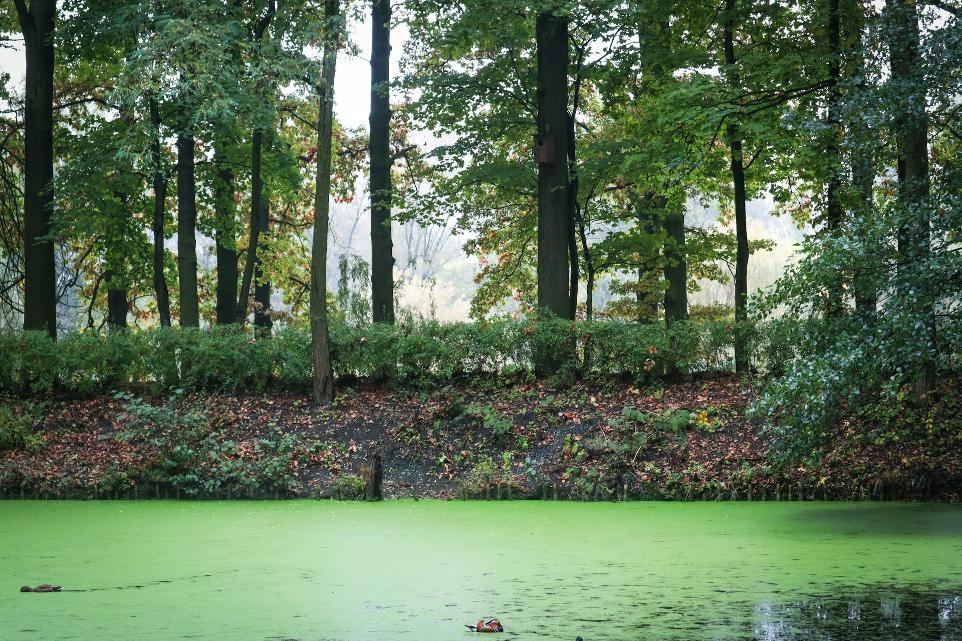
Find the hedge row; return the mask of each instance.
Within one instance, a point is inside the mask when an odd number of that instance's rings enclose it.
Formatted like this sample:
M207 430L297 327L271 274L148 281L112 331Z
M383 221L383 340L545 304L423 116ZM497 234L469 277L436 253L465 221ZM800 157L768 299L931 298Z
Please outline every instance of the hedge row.
M555 354L575 349L577 357L562 374L575 375L628 376L644 380L675 373L732 372L735 334L742 332L757 370L774 370L793 353L799 324L782 321L759 325L737 326L729 322L698 322L641 324L608 321L582 322L533 322L497 320L471 323L427 323L410 326L371 325L359 328L338 325L331 330L335 376L387 381L404 386L432 386L460 376L484 374L515 375L532 373L534 355L542 350ZM312 373L309 330L297 327L283 329L268 338L257 338L252 330L235 327L214 327L208 330L173 328L107 333L75 332L55 342L41 332L0 333L0 391L17 394L43 394L55 389L75 394L88 395L147 386L156 392L170 388L235 390L272 387L308 389Z

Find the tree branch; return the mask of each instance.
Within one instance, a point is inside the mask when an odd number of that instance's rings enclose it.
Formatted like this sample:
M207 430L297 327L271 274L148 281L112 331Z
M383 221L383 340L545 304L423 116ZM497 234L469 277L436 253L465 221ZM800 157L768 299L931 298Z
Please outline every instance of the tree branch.
M959 17L962 12L962 8L954 6L943 0L927 0L926 4L928 4L942 10L955 16L955 17Z
M14 0L19 19L21 23L21 27L25 36L30 24L31 16L28 8L24 0Z

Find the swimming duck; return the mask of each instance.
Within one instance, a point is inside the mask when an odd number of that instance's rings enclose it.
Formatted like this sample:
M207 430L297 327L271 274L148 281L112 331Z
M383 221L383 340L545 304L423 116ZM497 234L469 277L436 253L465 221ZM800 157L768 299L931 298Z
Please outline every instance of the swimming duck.
M476 625L466 625L466 627L476 632L483 632L488 633L499 632L503 632L504 628L498 619L492 619L486 622L481 618Z
M58 585L48 584L41 584L35 587L26 586L22 586L20 589L21 592L34 592L43 593L54 592L58 592L62 590L62 586Z

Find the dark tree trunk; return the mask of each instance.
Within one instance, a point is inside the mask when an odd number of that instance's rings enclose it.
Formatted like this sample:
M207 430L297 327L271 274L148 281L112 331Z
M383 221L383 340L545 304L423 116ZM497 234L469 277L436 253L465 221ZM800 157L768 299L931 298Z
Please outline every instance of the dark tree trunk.
M319 106L317 130L317 157L315 192L315 216L312 241L310 315L312 342L313 384L313 399L316 404L328 404L334 401L334 386L329 337L327 294L327 262L332 150L332 135L335 73L337 52L341 41L340 9L338 0L326 0L326 22L322 73L319 84Z
M736 231L735 302L735 314L736 328L734 345L736 372L741 374L749 372L749 356L745 328L747 321L747 298L748 294L747 275L749 248L747 233L746 193L745 176L742 142L737 123L727 125L726 131L730 148L730 163L733 182ZM724 27L724 55L730 83L737 89L740 83L739 75L735 69L736 61L734 46L735 12L736 0L726 0L726 15Z
M579 238L581 242L585 265L586 275L586 307L585 320L589 325L593 319L593 294L595 279L595 268L587 237L587 232L584 219L579 209L576 221ZM590 372L593 360L593 350L590 335L585 340L583 348L583 369Z
M569 308L567 316L573 319L577 317L578 294L580 278L580 272L579 257L576 233L574 222L574 216L569 214L568 237L569 277ZM569 188L577 189L577 179L569 182ZM569 195L569 199L576 199L575 195ZM574 204L572 210L578 205Z
M663 271L667 286L664 299L665 317L666 322L681 321L688 319L687 274L687 263L685 251L685 218L684 209L668 211L667 207L664 211L663 226L667 238L664 249L664 257L665 261Z
M372 291L372 317L374 322L394 323L393 243L391 233L392 178L391 173L392 162L390 148L390 33L391 11L390 0L372 0L371 108L370 113L370 175L372 260L371 269Z
M561 318L572 318L571 307L569 259L571 218L569 206L568 143L568 22L566 18L547 12L538 15L536 25L538 69L537 76L538 116L538 228L537 293L539 312L547 312ZM556 370L569 356L555 352L536 355L537 369L544 374Z
M53 41L56 16L56 0L31 0L29 10L23 1L15 0L25 46L25 98L24 129L25 141L23 209L24 221L24 330L46 331L51 337L56 338L56 272L50 222L53 210L53 84L55 53Z
M258 254L255 260L255 278L254 299L255 303L254 316L254 325L268 334L272 326L271 313L271 284L269 278L264 269L263 261ZM263 198L257 222L259 230L259 237L266 237L269 233L270 226L269 221L270 207L269 198L266 193Z
M572 115L568 118L567 149L569 175L567 199L568 203L568 243L569 267L569 294L570 304L569 317L573 319L577 317L577 308L580 270L577 240L576 223L580 218L580 213L578 200L580 188L580 179L578 171L577 159L576 120L580 88L580 68L576 91L575 104Z
M887 0L886 7L891 23L888 31L892 82L896 84L895 123L899 170L899 197L906 217L910 216L899 235L900 262L918 265L928 260L930 252L930 222L927 208L930 189L927 142L928 122L925 106L918 12L915 0ZM932 303L924 296L919 297L907 290L899 293L924 328L929 344L914 382L914 391L917 402L924 403L935 385L937 346L935 315ZM918 286L904 283L903 287L908 290Z
M237 307L238 322L245 322L248 315L250 293L257 263L257 252L260 230L260 217L263 186L262 177L262 160L263 132L256 129L252 134L251 157L251 191L249 229L249 236L242 282Z
M252 129L251 148L251 191L248 244L242 280L235 313L238 322L243 323L247 321L252 283L255 278L259 237L261 229L263 179L262 178L262 156L264 141L263 128L256 124ZM265 13L254 26L252 37L257 47L263 39L267 29L276 14L276 0L269 0ZM257 96L262 100L266 100L260 90Z
M117 285L110 274L106 278L108 286L107 295L108 309L107 324L111 330L125 330L127 327L127 317L128 307L127 292L126 288Z
M237 225L236 214L234 179L233 173L219 147L215 152L215 162L217 170L214 186L214 203L217 220L215 231L217 270L216 299L216 311L217 323L223 325L237 322L238 256L236 246Z
M666 282L664 301L665 319L666 323L688 319L687 277L687 257L685 253L685 215L683 207L679 209L669 208L667 194L651 195L645 199L652 204L652 214L649 219L651 225L659 224L665 235L662 274ZM670 26L667 21L655 22L650 19L643 19L639 24L639 42L643 71L656 81L663 80L667 75L665 66L666 58L671 52Z
M167 181L162 165L160 128L161 122L156 99L151 96L148 100L153 130L150 146L154 202L152 221L153 252L152 279L161 326L171 327L169 292L165 274L165 232Z
M199 314L196 243L196 196L194 150L195 146L194 137L181 133L177 138L178 210L178 258L180 309L180 325L190 327L199 327Z
M568 142L567 77L568 57L568 23L566 19L547 13L538 15L536 28L538 56L538 134L545 150L538 167L539 198L538 239L538 307L562 318L570 318L569 273L569 209L568 192L569 182L567 158Z
M364 493L366 501L378 501L383 500L382 484L383 478L383 462L380 454L374 453L368 456L368 460L362 468L365 485Z
M833 236L838 234L843 218L843 209L841 199L841 193L843 182L841 171L842 163L840 146L843 136L840 114L841 104L840 86L841 74L841 56L839 0L828 0L827 24L828 54L828 76L830 81L826 118L828 140L825 151L830 173L827 184L826 197L825 229L828 235ZM843 283L840 279L830 287L825 316L834 317L840 316L844 312Z

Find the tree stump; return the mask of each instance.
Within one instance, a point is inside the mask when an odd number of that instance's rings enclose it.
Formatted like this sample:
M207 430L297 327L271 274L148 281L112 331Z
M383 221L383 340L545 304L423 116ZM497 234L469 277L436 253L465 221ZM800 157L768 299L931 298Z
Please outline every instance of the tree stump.
M382 486L383 476L383 461L379 453L373 453L368 457L368 461L362 468L362 475L364 479L364 495L366 500L371 501L376 501L383 500Z

